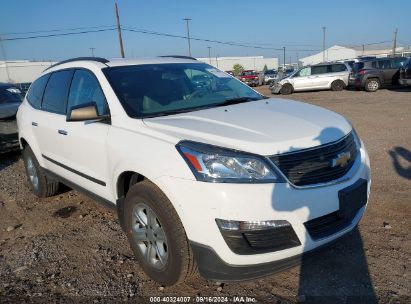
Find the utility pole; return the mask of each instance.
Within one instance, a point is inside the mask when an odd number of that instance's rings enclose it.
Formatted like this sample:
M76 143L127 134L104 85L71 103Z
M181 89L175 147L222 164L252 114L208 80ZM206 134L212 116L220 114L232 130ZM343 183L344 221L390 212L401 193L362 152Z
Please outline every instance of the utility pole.
M216 63L218 69L218 54L216 57Z
M188 45L189 55L191 58L191 47L190 36L189 25L189 21L193 20L189 18L186 18L182 19L186 21L187 33Z
M296 55L297 61L297 69L299 66L299 55L297 51Z
M363 43L362 48L362 55L364 55L365 50L365 46Z
M396 28L394 33L393 48L393 57L395 57L396 50L397 38L398 28Z
M208 48L209 60L210 66L211 64L211 47L210 46L206 47Z
M285 70L285 64L286 52L286 48L284 45L283 50L283 66Z
M92 57L95 57L94 52L95 48L93 47L88 48L92 51L91 52Z
M4 59L5 68L7 77L7 81L10 82L11 82L10 80L10 76L8 68L6 52L5 51L3 43L1 36L0 37L0 46L2 54L2 56Z
M323 31L323 62L325 62L325 57L326 59L325 54L325 47L326 31L326 27L324 26L322 27Z
M117 25L117 29L118 33L119 41L121 56L122 58L126 57L124 55L124 51L122 37L121 31L120 20L119 16L117 3L115 3L115 10Z

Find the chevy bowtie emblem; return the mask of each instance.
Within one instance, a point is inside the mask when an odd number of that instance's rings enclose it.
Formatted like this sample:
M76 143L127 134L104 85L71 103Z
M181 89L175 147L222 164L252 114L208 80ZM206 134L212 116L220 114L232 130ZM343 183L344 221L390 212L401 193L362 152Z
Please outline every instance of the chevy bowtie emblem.
M351 156L350 152L341 152L343 153L339 153L336 158L332 159L332 161L331 166L334 167L340 166L341 167L345 167L348 163L351 157Z

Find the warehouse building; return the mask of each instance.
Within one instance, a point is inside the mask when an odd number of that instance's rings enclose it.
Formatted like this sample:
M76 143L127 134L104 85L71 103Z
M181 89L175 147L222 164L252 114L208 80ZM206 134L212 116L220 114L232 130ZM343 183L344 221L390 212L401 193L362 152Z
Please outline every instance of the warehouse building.
M385 57L392 56L392 47L386 45L358 46L345 46L335 45L322 52L318 53L310 56L298 59L301 65L311 65L320 63L324 61L335 61L339 60L352 59L363 56L368 56ZM400 46L396 48L396 56L411 56L411 51L410 47Z
M0 82L21 83L30 83L36 79L44 70L56 62L46 61L41 61L17 60L19 61L0 61Z
M228 71L233 70L233 66L236 64L240 64L242 66L247 70L253 70L262 71L265 65L269 69L278 69L279 62L278 58L266 58L262 56L247 56L245 57L226 57L196 58L199 60L209 64L219 69L224 71Z

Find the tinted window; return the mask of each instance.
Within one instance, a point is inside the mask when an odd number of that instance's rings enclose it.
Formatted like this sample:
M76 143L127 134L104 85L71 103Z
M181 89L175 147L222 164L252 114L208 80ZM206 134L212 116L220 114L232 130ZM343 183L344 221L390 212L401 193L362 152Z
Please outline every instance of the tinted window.
M407 58L403 57L401 58L395 58L392 62L393 68L402 68L405 64L407 60Z
M48 82L46 88L43 99L42 105L42 109L48 111L55 113L62 114L66 114L66 102L70 85L71 77L72 79L73 70L65 70L52 73Z
M329 66L330 68L330 72L334 73L339 72L347 71L347 69L346 65L342 64L333 64Z
M356 71L357 71L364 68L364 62L356 62L355 64L354 62L354 67L352 68Z
M312 66L311 69L311 74L314 75L323 74L327 73L328 66L326 65L322 65L324 66Z
M97 104L98 114L103 115L108 114L108 108L106 100L98 81L96 77L91 72L84 70L76 70L74 74L72 82L68 99L68 109L74 106L94 102Z
M43 95L45 87L50 76L50 73L39 78L31 84L31 85L27 94L27 99L30 104L35 108L40 109Z
M391 68L391 64L390 60L382 60L378 61L378 68L383 69L387 69Z
M21 91L15 87L0 87L0 104L11 103L21 102L22 100L22 98Z

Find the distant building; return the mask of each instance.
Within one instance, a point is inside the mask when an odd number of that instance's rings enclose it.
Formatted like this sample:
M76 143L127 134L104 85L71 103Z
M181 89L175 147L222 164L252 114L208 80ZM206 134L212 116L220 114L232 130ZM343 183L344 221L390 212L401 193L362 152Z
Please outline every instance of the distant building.
M210 64L215 67L221 70L226 71L233 70L233 66L236 64L240 64L247 70L252 70L263 71L265 64L268 69L278 69L279 62L278 58L266 58L262 56L248 56L246 57L224 57L200 58L196 58L200 61Z
M302 65L310 65L320 63L324 61L332 61L348 59L353 59L362 56L368 56L385 57L392 56L392 47L385 45L376 46L378 45L366 46L365 44L364 47L360 46L345 46L335 45L322 52L318 53L310 56L298 59ZM411 51L410 47L400 46L396 48L396 56L411 56Z
M32 82L48 67L56 62L37 62L25 60L20 60L18 61L0 61L0 82L23 83L28 83Z

